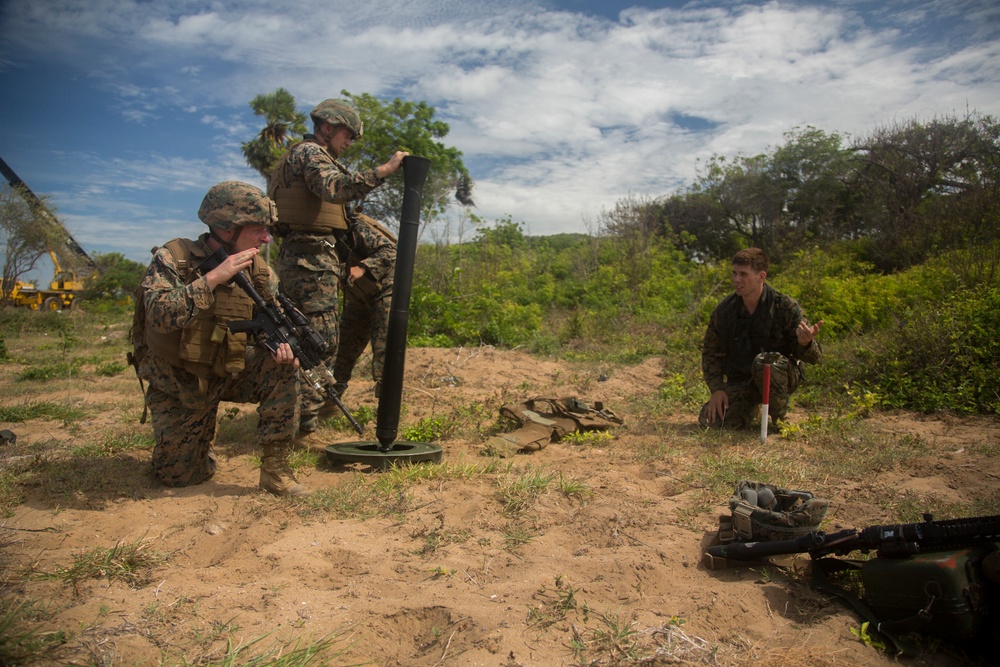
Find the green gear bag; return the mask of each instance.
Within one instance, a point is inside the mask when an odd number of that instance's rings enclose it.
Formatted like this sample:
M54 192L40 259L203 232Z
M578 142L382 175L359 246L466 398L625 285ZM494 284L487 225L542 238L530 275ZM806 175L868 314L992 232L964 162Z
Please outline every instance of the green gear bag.
M839 597L870 623L870 629L891 643L901 656L915 655L914 647L904 638L910 633L924 634L955 642L980 642L984 648L993 647L1000 638L1000 551L995 543L959 549L921 553L901 558L875 558L865 561L826 557L812 561L812 585L819 590ZM859 573L863 592L861 596L844 587L831 576L844 572Z

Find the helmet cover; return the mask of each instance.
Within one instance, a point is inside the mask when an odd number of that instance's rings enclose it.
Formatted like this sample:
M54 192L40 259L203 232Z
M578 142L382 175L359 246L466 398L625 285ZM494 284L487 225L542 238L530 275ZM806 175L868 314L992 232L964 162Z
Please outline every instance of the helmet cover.
M199 210L198 215L202 222L215 229L226 230L247 225L273 226L277 221L277 210L274 203L258 188L246 183L235 181L225 181L212 187L205 196Z
M328 99L321 102L311 111L310 115L314 124L318 125L321 121L329 123L335 126L340 125L348 127L352 132L355 139L360 138L363 133L363 124L359 114L347 101L339 99Z

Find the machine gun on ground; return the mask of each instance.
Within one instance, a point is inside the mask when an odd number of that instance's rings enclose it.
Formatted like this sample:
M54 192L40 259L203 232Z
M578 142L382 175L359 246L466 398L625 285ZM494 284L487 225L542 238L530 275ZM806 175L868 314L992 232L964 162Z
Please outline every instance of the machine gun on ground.
M713 570L725 567L727 561L749 561L772 556L807 553L812 557L812 584L814 588L839 597L850 605L902 655L913 650L899 637L912 632L924 633L959 642L991 642L1000 637L1000 560L1000 515L936 521L926 513L922 522L843 530L829 535L818 530L787 540L728 543L709 547L705 556L705 566ZM857 572L864 594L860 596L828 579L830 574ZM865 561L826 557L845 556L855 550L867 553L875 550L877 557Z
M924 515L924 521L917 523L877 526L860 529L849 529L830 534L820 531L810 532L795 539L758 542L733 542L709 547L706 553L713 558L744 561L772 556L806 553L815 558L831 555L846 555L855 549L865 552L876 551L879 558L901 558L921 553L962 548L1000 542L1000 515L936 521L929 515Z
M307 319L285 295L277 294L278 303L267 302L254 287L250 280L243 272L235 274L233 281L254 301L256 307L254 320L228 321L228 328L234 333L252 333L257 341L272 352L276 352L281 343L288 344L299 363L302 374L316 390L335 403L358 434L363 435L363 429L340 400L334 387L335 380L331 372L322 361L322 356L328 348L326 341L310 327ZM221 247L201 263L200 269L206 273L221 264L229 254Z

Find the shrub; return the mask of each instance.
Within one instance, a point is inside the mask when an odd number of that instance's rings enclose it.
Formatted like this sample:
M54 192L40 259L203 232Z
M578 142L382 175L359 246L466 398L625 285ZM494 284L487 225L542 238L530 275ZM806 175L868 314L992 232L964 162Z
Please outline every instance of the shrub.
M901 319L898 326L888 327L874 334L856 349L858 380L875 389L883 405L924 411L953 410L962 413L1000 413L1000 397L997 393L995 379L1000 371L1000 345L995 336L1000 327L1000 293L994 287L956 293L949 301L939 302L938 306L916 308Z

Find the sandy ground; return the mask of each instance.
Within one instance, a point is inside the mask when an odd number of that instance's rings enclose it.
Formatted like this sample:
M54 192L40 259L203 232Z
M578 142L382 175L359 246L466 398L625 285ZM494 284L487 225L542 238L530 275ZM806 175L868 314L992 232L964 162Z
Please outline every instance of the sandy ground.
M663 358L632 366L571 365L507 351L480 349L410 349L407 356L403 423L533 395L574 395L603 402L626 417L614 440L602 445L552 444L542 451L509 459L513 471L538 470L586 483L591 493L565 495L553 483L523 514L505 514L495 474L425 481L413 486L406 512L377 518L340 520L258 491L253 447L220 437L218 475L203 486L173 490L157 486L148 474L148 451L133 452L95 461L98 475L134 478L129 492L52 491L58 478L75 474L57 465L0 526L6 589L32 599L51 600L49 625L71 632L68 642L52 654L52 664L157 665L165 655L169 664L205 664L227 653L226 636L238 642L320 638L341 631L346 653L330 663L399 666L482 665L497 667L623 663L628 649L645 664L890 665L895 660L859 642L851 632L861 620L840 604L810 590L796 568L752 567L712 571L700 563L728 497L709 498L683 479L706 442L694 434L694 412L659 418L619 407L639 405L662 384ZM881 473L883 483L958 503L996 495L1000 480L1000 456L973 452L1000 437L999 421L891 414L870 419L875 427L924 439L930 450L917 464ZM18 454L45 443L66 448L137 418L141 404L133 376L92 380L72 392L82 404L122 406L78 425L45 420L0 425L19 434L17 448L0 448L0 465L16 465ZM169 557L135 587L118 580L88 579L73 587L27 574L68 568L81 553L140 541ZM874 518L851 502L851 480L830 481L830 529L863 526ZM381 475L363 467L322 464L303 468L299 480L318 490ZM485 465L479 433L443 440L444 463ZM943 647L906 662L913 665L968 665ZM357 381L345 398L349 404L375 406L370 382ZM532 538L512 550L504 542L516 527ZM745 450L758 446L753 433L733 446ZM329 431L331 441L357 439L344 431ZM492 407L481 425L483 431L497 418ZM64 393L32 399L68 400Z

